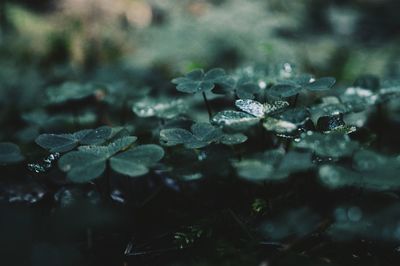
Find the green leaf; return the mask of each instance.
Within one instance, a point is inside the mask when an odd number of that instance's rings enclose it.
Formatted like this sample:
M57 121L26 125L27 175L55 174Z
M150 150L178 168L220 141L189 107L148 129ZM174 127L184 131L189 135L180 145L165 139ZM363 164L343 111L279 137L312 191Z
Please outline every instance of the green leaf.
M110 160L110 165L114 171L126 175L133 177L143 175L149 172L148 167L162 159L164 155L164 151L160 146L152 144L146 145L141 145L112 157Z
M215 127L208 123L196 123L191 126L191 130L194 136L198 141L206 143L210 143L217 140L221 137L223 133L220 129Z
M299 142L295 142L294 145L295 147L300 148L309 149L314 152L318 155L324 157L330 157L335 158L346 157L352 155L359 146L357 142L351 141L347 135L337 133L325 134L314 132L308 131L307 133L303 133Z
M130 160L129 156L123 153L121 154L116 156L110 159L110 165L113 170L118 173L131 177L135 177L144 175L148 173L149 169L144 165L135 163Z
M234 87L236 87L234 89L238 98L243 99L254 99L254 95L258 93L260 93L260 87L256 84L253 82L252 82L247 78L240 78L236 83Z
M225 110L227 111L222 111L216 114L212 119L212 123L220 126L224 126L235 129L243 129L256 124L258 123L260 119L254 116L244 112Z
M104 157L104 158L108 158L112 156L118 152L128 149L137 139L137 137L133 136L127 136L118 139L106 146L98 146L94 145L86 146L82 146L78 148L79 150L84 152L93 154Z
M89 129L83 130L70 134L42 134L37 137L35 141L39 146L48 150L53 153L56 152L66 152L72 150L80 144L99 144L103 142L110 136L111 132L111 128L103 126L96 129Z
M305 108L301 107L297 108L294 108L286 110L278 115L274 116L276 119L287 121L296 125L299 126L304 124L310 119L311 115L309 111Z
M18 146L12 143L6 142L2 142L4 143L0 143L0 165L5 165L15 163L17 163L24 160L24 159Z
M212 69L206 73L201 69L197 69L187 74L183 77L177 78L172 80L172 84L173 83L177 85L177 90L182 92L189 93L193 93L210 91L214 88L216 83L217 83L226 75L224 69L215 68L217 69Z
M267 162L265 162L257 160L242 160L242 161L235 163L234 166L236 169L239 176L244 179L254 182L264 181L273 173L274 169L273 165L272 165Z
M160 135L160 141L163 145L168 146L173 146L177 145L182 144L187 148L191 149L195 149L202 148L212 143L216 142L220 142L227 145L232 145L241 143L248 139L243 134L231 135L224 134L222 130L208 123L196 123L191 126L191 133L187 130L178 128L174 128L161 130Z
M293 96L297 94L301 91L302 87L297 85L289 84L278 84L274 86L267 90L268 95L278 98L287 98Z
M192 133L187 130L179 128L172 128L170 129L164 129L160 131L160 142L165 146L173 146L186 143L189 143L193 141L193 137Z
M246 142L248 138L244 134L238 133L234 134L224 134L221 138L221 143L225 144L226 145L233 145L240 144Z
M92 180L100 176L104 171L106 167L106 163L107 157L106 157L92 153L88 153L83 151L72 151L62 156L58 162L59 168L63 171L67 173L67 177L72 181L78 183L84 183Z
M336 79L332 77L323 77L312 81L304 86L307 90L313 91L317 91L326 90L332 88L336 82Z
M266 110L264 105L257 101L252 100L248 99L242 100L244 99L240 99L235 101L235 105L241 110L254 116L259 118L263 118L265 116L265 112Z
M263 127L268 131L272 131L281 134L286 134L294 132L296 129L297 131L297 125L291 122L274 118L270 117L266 117L263 123Z
M90 145L91 144L100 144L104 142L111 134L112 130L110 127L106 126L103 126L96 129L90 130L79 140L80 144Z
M52 153L57 152L66 152L71 150L78 146L79 140L74 138L74 134L41 134L36 138L35 142L40 146L48 150Z

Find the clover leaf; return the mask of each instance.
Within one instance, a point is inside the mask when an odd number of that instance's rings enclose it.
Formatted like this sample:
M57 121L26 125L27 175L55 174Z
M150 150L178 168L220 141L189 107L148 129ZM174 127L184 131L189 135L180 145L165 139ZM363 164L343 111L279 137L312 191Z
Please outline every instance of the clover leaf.
M212 118L211 122L216 125L221 126L228 127L233 129L240 130L248 128L250 126L257 124L259 120L260 119L250 114L239 111L227 110L219 112Z
M103 174L107 166L107 162L109 162L110 166L115 172L132 177L142 176L148 172L150 166L162 159L164 152L160 146L152 144L141 145L131 148L131 145L136 141L136 137L129 136L118 139L107 146L81 146L78 151L73 151L66 154L59 159L59 166L61 170L67 173L67 178L74 182L81 183L87 182L96 178Z
M255 83L243 78L241 79L240 79L236 82L235 89L236 95L241 99L254 99L254 95L260 92L260 87L256 84Z
M42 134L37 137L35 141L39 146L48 150L52 153L57 152L66 152L71 150L81 144L85 145L98 144L102 143L111 135L112 131L111 127L104 126L96 129L88 129L69 134Z
M293 173L305 171L313 167L311 153L303 153L292 151L285 154L283 150L279 149L275 150L271 150L264 153L253 158L249 158L233 163L233 165L236 169L238 176L249 181L255 182L283 180Z
M173 83L177 85L177 90L182 92L189 93L193 93L211 91L215 86L215 84L222 80L222 78L226 75L224 70L219 68L214 68L205 73L202 69L197 69L190 72L183 77L176 78L172 80L172 84Z
M351 141L348 135L338 133L324 134L316 132L308 131L301 135L301 139L299 141L294 143L294 146L298 148L308 149L314 152L319 156L324 157L338 158L351 156L359 146L357 142Z
M126 175L132 177L140 176L149 173L149 167L160 160L164 157L164 150L160 146L152 144L147 144L145 145L141 145L111 157L110 161L110 165L113 170L121 174Z
M302 87L298 85L294 84L278 84L271 87L271 88L267 90L267 94L273 97L280 98L287 98L295 95L299 93L302 89Z
M0 143L0 165L6 165L10 164L17 163L24 160L24 158L18 146L15 144L8 142L2 142L4 143Z
M285 101L276 101L273 103L267 103L263 104L257 101L249 99L240 99L235 101L236 106L244 112L232 111L228 110L217 113L213 118L212 121L213 124L224 126L238 130L244 129L248 127L257 123L262 119L270 121L268 116L281 111L289 105L289 103ZM273 120L277 120L272 118L271 118Z
M398 178L400 172L399 163L394 159L384 163L380 162L376 163L368 160L368 162L362 161L357 161L362 158L357 158L355 164L355 169L351 169L343 166L327 164L320 167L318 173L320 181L328 187L334 189L353 186L354 187L361 187L367 189L379 191L391 190L400 188L400 182ZM365 157L362 155L355 155L361 157Z
M320 91L329 89L333 87L336 82L336 79L332 77L321 77L323 78L315 79L311 79L308 83L303 85L305 89L312 91Z
M273 97L280 98L286 98L294 96L304 89L311 91L319 91L326 90L332 88L336 81L333 77L324 77L317 79L312 78L312 76L308 75L301 75L303 76L296 77L278 82L278 83L267 90L267 94Z
M245 112L259 118L263 118L267 115L280 111L289 106L289 103L285 101L275 101L274 103L270 104L268 103L262 104L259 102L254 100L246 99L244 100L240 99L235 101L235 105L240 109Z
M160 131L160 141L163 145L168 146L174 146L183 144L187 148L191 149L195 149L202 148L212 143L220 142L227 145L231 145L238 144L242 143L247 140L247 137L241 134L235 134L231 135L223 133L221 129L213 126L207 123L196 123L191 126L191 131L185 129L179 128L174 128L164 129Z

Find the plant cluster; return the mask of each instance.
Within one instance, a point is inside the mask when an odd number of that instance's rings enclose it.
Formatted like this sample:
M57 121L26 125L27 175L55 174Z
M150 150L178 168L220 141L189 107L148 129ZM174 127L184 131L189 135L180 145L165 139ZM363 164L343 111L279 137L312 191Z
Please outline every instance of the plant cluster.
M123 86L69 83L47 89L47 98L42 107L22 114L22 119L26 121L15 136L21 147L9 142L0 142L0 164L9 171L19 172L18 167L28 163L29 172L47 181L63 179L62 184L95 184L105 202L121 202L121 189L116 192L117 180L160 180L164 186L180 194L189 193L188 186L201 187L205 184L222 184L228 187L232 184L238 183L255 191L247 205L252 214L242 219L230 207L224 215L231 217L252 242L278 241L284 246L293 239L304 239L318 229L327 212L316 211L307 200L302 207L277 211L270 207L271 202L287 197L292 200L291 194L302 193L308 185L316 191L340 191L344 189L359 189L375 193L397 191L400 187L400 157L369 128L373 119L385 119L383 107L400 96L400 83L393 81L371 86L374 77L362 77L350 87L336 85L333 77L317 77L292 72L260 72L240 69L229 73L222 69L217 68L206 71L197 69L172 80L177 92L172 89L166 92L147 90L144 94ZM364 216L360 206L338 205L328 216L330 220L324 232L334 237L343 233L381 239L397 240L398 226L391 227L392 236L382 231L368 232L366 225L379 226L372 211ZM178 232L173 237L178 249L184 249L214 236L217 225L208 221L190 225L190 233ZM391 207L382 211L386 217L396 215ZM279 193L266 193L270 187L277 187ZM31 163L41 156L45 158L43 163ZM224 255L234 251L224 249ZM219 191L220 197L224 198L224 191ZM39 152L35 144L44 149ZM289 184L301 184L294 188Z

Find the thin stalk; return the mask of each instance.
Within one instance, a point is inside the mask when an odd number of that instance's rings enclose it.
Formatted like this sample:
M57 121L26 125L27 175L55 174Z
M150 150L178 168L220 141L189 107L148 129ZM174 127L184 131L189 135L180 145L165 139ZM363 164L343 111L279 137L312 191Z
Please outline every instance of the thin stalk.
M296 107L299 95L299 93L297 93L294 98L293 105L293 107Z
M213 119L212 118L212 113L210 105L205 92L202 92L202 95L207 109L209 117L209 120Z
M238 224L241 229L249 238L250 239L254 241L255 239L253 235L250 232L247 227L237 216L233 210L229 208L228 211L231 216L236 223Z
M111 174L110 167L108 164L106 167L106 170L104 178L104 197L106 201L106 202L110 202L112 198L111 197Z

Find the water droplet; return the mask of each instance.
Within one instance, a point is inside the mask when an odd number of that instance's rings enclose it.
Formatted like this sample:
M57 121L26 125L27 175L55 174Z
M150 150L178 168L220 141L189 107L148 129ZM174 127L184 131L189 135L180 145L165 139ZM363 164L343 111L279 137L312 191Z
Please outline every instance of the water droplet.
M266 82L261 80L258 82L258 86L262 89L265 89L267 86Z
M207 157L207 155L205 151L200 151L198 155L198 160L201 161L205 160Z
M119 203L124 204L126 203L126 199L124 197L123 193L119 190L114 190L111 192L111 196L112 200L113 200Z

